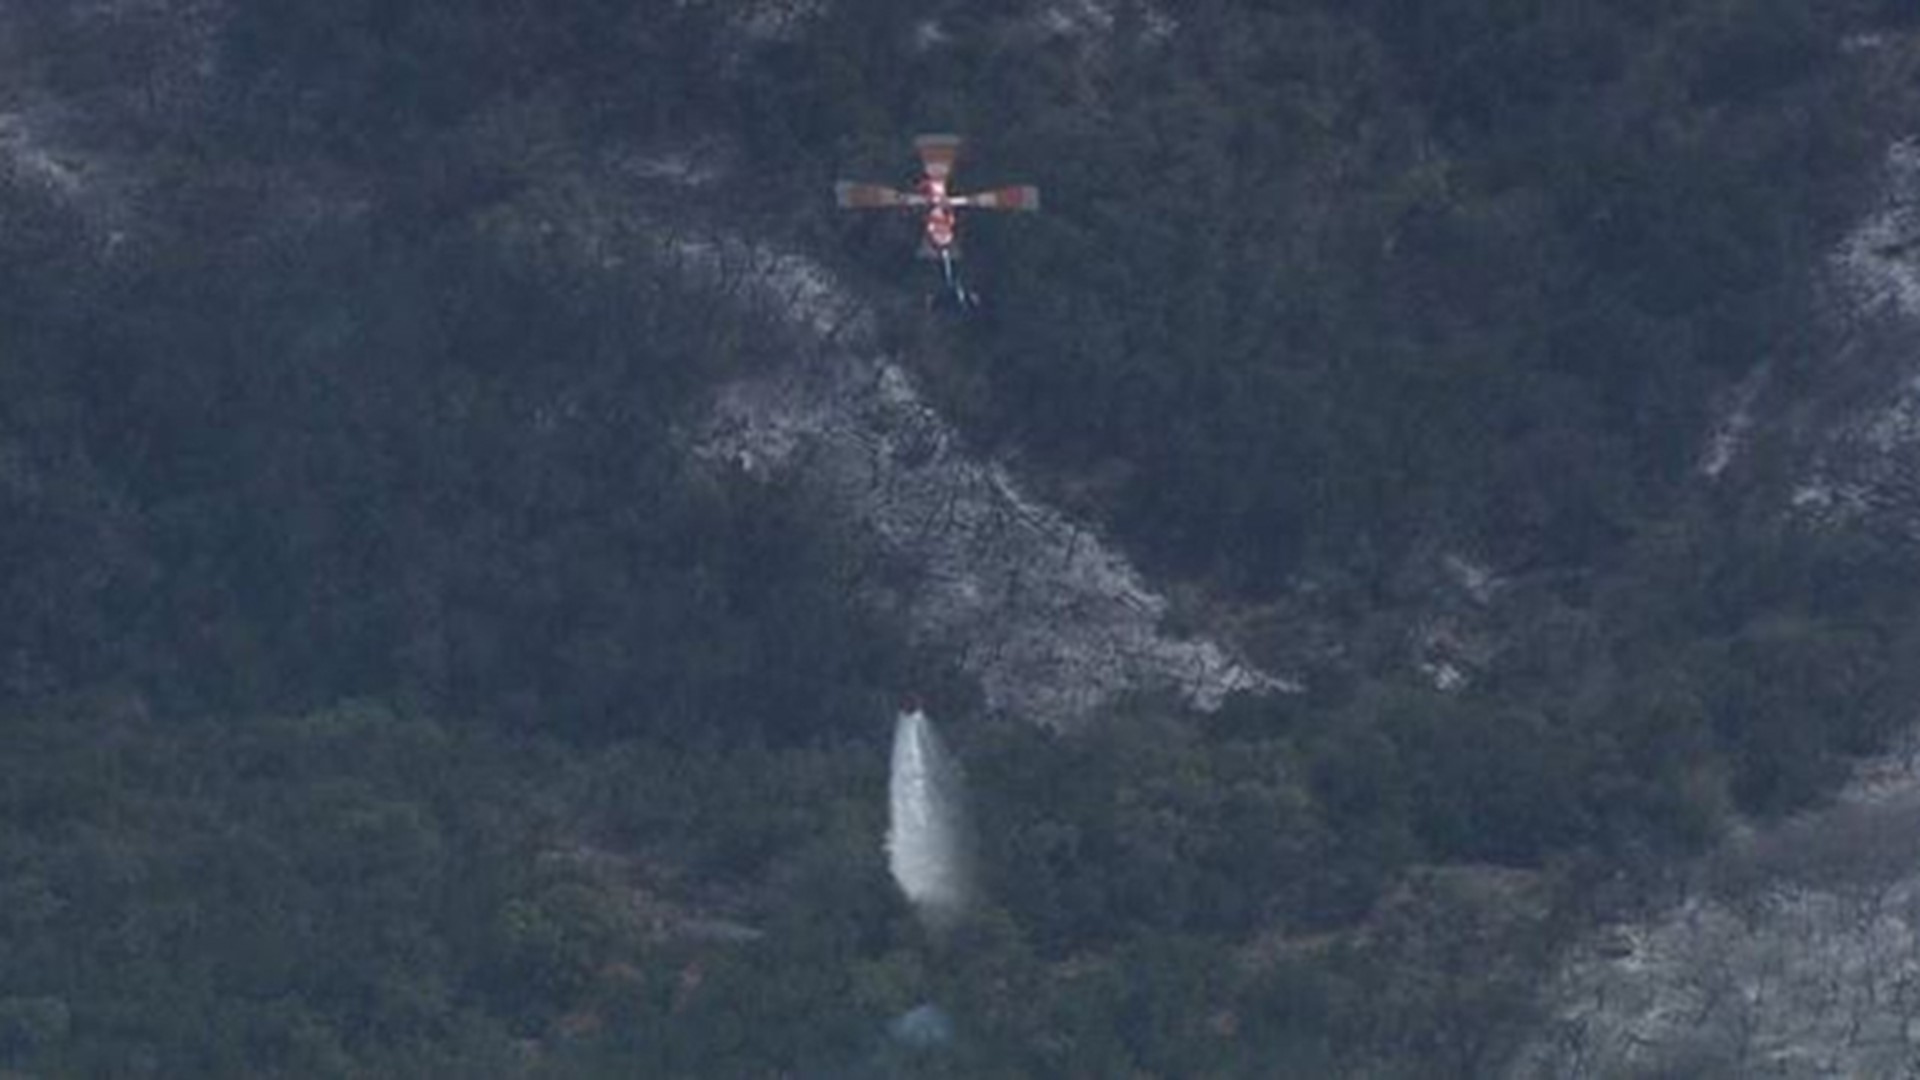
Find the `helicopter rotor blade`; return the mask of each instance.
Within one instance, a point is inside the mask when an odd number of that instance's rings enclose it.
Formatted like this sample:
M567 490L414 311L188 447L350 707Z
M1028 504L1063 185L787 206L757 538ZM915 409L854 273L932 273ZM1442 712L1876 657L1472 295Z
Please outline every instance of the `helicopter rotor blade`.
M954 198L952 202L958 206L997 210L1020 211L1037 211L1040 207L1040 190L1032 185L1017 185Z
M847 209L878 209L918 205L917 196L882 185L842 180L835 183L835 195L838 206Z

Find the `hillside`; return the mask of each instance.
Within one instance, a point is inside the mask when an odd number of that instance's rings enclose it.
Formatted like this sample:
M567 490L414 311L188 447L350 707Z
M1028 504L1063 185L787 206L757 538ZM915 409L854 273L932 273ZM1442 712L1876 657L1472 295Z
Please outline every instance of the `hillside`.
M1624 1068L1855 1061L1827 1045L1850 1025L1742 1014L1714 1037L1634 1059L1675 996L1632 979L1684 967L1698 943L1622 958L1616 942L1677 942L1675 914L1748 896L1712 867L1807 875L1774 851L1837 819L1802 818L1908 730L1916 675L1912 388L1915 23L1895 5L1782 0L1367 2L584 2L122 0L0 8L0 955L0 1066L30 1075L1454 1075L1565 1065L1544 1030ZM884 875L887 733L906 700L937 716L966 767L983 862L981 910L950 939L925 933ZM968 132L967 183L1039 182L1045 213L967 224L975 312L942 309L906 221L836 212L835 177L907 178L913 133ZM917 1047L888 1036L890 1021L931 1000L953 1017L952 1041ZM1602 1017L1579 1003L1620 984L1649 1014ZM1799 934L1819 898L1751 916Z

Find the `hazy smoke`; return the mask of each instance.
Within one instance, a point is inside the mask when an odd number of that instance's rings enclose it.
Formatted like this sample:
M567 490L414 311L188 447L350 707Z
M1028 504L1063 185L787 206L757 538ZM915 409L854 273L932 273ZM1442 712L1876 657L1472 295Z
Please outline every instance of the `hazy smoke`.
M892 756L890 786L890 822L887 844L890 870L902 893L932 927L947 926L963 914L971 896L971 872L963 793L959 771L936 736L933 725L923 712L916 710L898 717Z

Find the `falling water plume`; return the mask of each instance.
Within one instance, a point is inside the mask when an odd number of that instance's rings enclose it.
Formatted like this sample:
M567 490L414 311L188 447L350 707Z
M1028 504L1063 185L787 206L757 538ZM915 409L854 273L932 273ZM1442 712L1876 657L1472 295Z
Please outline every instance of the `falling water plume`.
M900 890L931 928L945 928L959 919L971 899L969 846L961 780L957 766L948 756L925 713L917 709L898 716L891 762L890 793L890 823L887 841L890 871Z

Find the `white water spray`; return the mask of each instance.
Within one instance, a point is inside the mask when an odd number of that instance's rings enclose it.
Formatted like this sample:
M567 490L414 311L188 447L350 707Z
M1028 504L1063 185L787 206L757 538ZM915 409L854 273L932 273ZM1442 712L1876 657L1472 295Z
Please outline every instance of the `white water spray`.
M957 766L948 756L924 711L914 710L898 716L891 762L889 831L886 843L891 874L906 898L931 927L942 928L959 919L971 899L971 868L962 783Z

